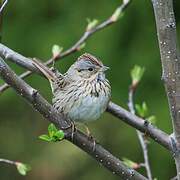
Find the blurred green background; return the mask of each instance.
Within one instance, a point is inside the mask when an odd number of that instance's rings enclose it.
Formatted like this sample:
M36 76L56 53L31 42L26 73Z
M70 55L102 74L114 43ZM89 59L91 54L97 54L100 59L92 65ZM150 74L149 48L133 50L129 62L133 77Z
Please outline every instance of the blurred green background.
M157 119L157 126L168 133L172 133L171 123L166 96L161 78L161 66L153 12L152 6L150 1L146 1L134 0L118 23L115 24L93 35L87 42L85 49L68 57L56 63L61 72L65 72L75 59L84 52L88 52L93 54L102 59L103 63L112 69L106 74L112 85L112 100L127 109L128 88L130 81L130 71L135 64L143 66L146 68L145 74L138 88L135 100L137 104L146 101L152 114L156 115ZM5 164L0 164L0 179L6 180L17 179L35 180L40 178L44 180L68 180L73 179L82 180L99 179L115 180L119 179L78 148L68 142L54 143L47 143L39 140L38 136L47 132L48 123L36 112L20 97L11 89L0 95L0 157L23 162L28 163L32 166L32 169L25 178L18 174L15 167ZM106 0L80 0L76 1L70 0L37 0L21 0L17 1L10 1L4 12L3 37L3 43L11 48L28 57L36 57L45 61L51 57L51 49L53 44L58 44L66 49L78 40L84 31L87 23L85 18L97 18L100 22L110 16L114 10L122 1L116 0L112 1ZM126 157L137 162L142 162L143 158L140 146L134 128L130 127L106 112L98 122L89 123L89 127L93 135L98 139L101 144L119 158ZM153 174L153 177L163 180L169 179L175 176L175 167L173 159L168 151L156 143L151 142L149 146L149 156ZM49 84L44 78L34 75L25 80L39 90L50 102L51 98L51 92ZM177 29L180 30L180 1L175 0L175 8L177 24ZM9 64L18 74L24 70L13 64ZM144 169L140 169L140 173L145 173Z

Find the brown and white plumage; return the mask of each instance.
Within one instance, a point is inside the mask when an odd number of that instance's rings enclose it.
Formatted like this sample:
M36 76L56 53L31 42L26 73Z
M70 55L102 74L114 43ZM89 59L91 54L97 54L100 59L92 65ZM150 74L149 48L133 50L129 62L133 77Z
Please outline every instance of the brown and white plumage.
M68 70L64 75L56 71L54 72L40 62L34 61L34 65L47 77L50 82L54 98L52 99L53 105L58 111L68 116L71 120L75 121L84 122L95 120L99 118L102 113L106 110L111 94L111 89L108 81L105 77L105 73L104 72L108 69L97 58L89 54L86 53L81 56L78 59Z

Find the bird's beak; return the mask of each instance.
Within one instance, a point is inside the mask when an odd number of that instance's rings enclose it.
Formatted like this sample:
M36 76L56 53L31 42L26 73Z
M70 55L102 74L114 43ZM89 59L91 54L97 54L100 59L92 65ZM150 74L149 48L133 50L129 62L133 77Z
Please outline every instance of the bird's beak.
M111 68L108 68L110 67L105 66L103 66L102 69L103 72Z

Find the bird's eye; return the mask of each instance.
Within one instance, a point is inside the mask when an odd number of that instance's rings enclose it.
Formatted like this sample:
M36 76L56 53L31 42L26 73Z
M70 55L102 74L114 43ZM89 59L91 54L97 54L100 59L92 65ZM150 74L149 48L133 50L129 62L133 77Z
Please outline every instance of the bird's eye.
M81 69L78 69L78 72L81 72Z
M93 68L88 68L89 71L93 71Z

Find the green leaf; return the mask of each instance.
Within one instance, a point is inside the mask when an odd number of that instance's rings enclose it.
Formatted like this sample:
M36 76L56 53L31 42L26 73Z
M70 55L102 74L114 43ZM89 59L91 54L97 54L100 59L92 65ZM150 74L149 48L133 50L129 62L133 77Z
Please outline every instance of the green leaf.
M130 160L126 158L122 158L124 164L129 167L135 169L139 168L141 166L139 164Z
M138 115L143 118L144 118L149 122L153 124L157 123L156 122L156 117L153 115L149 116L147 104L144 102L141 104L143 105L135 104L135 107L137 114Z
M52 122L48 127L48 129L49 137L53 137L54 134L58 131L54 124Z
M98 22L98 20L96 19L90 20L88 17L87 20L88 24L86 30L87 31L91 30L97 26Z
M148 122L152 123L150 124L155 124L156 122L156 116L152 115L150 116L147 118L146 118Z
M63 49L63 47L59 47L61 46L55 44L54 46L53 44L52 51L53 57L55 57L59 55L62 51Z
M45 141L52 142L50 141L55 142L62 140L64 137L64 132L62 130L58 130L55 126L55 125L51 123L48 127L48 131L49 135L44 134L44 135L39 136L39 138Z
M137 112L137 113L140 117L144 118L148 116L148 108L146 103L144 102L141 104L143 105L135 104L135 108Z
M51 137L47 136L49 135L43 134L45 135L41 135L40 134L39 139L50 142L51 141Z
M131 71L131 73L132 85L136 86L140 81L141 80L144 73L145 69L144 67L141 67L137 65L135 65Z
M51 139L51 141L56 142L62 140L64 137L64 132L61 130L60 130L56 132Z
M28 164L26 164L20 162L16 162L16 166L18 171L21 175L26 175L29 170L30 172L31 168Z
M64 132L61 130L60 130L56 132L55 135L59 140L60 140L64 138Z
M148 113L148 108L146 102L143 102L142 104L142 108L144 115L144 117L147 117Z
M137 112L138 115L142 117L141 115L143 115L143 111L140 105L139 104L135 104L135 108Z

